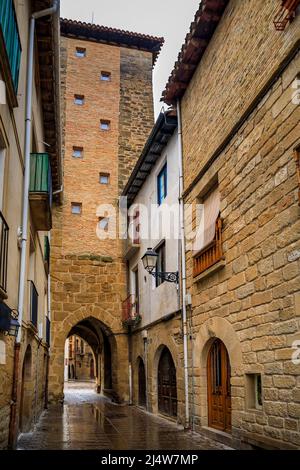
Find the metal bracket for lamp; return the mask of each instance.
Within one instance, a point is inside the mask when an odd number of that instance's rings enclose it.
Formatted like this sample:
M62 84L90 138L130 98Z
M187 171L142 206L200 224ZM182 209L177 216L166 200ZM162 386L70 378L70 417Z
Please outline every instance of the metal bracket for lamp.
M148 248L142 259L143 264L148 273L157 278L163 279L165 281L173 283L179 284L179 272L160 272L156 270L156 267L158 255L152 248Z
M179 272L156 272L155 270L151 271L148 270L149 273L156 278L159 278L164 280L165 281L173 283L179 283Z

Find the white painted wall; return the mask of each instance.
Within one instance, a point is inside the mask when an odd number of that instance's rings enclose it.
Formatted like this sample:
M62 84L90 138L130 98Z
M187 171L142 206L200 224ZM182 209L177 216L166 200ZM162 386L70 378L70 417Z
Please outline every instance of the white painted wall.
M138 266L139 276L139 293L140 313L142 317L142 327L169 314L179 310L179 292L176 284L165 282L156 288L155 283L155 278L148 274L144 268L141 259L148 247L155 248L165 237L166 249L166 271L178 271L179 261L179 242L178 238L179 226L176 230L176 234L170 238L168 236L169 223L159 224L159 215L163 207L157 205L157 177L165 162L167 162L167 196L164 201L164 205L169 207L174 205L173 209L178 221L179 213L178 197L179 193L179 181L177 141L177 133L175 129L174 134L136 197L134 203L128 211L132 210L135 205L142 204L148 209L148 216L140 210L141 238L140 250L129 260L129 274L130 294L135 294L134 287L134 277L133 272ZM157 228L160 224L160 233L145 233L147 218L152 228ZM166 222L166 215L164 214L163 221Z

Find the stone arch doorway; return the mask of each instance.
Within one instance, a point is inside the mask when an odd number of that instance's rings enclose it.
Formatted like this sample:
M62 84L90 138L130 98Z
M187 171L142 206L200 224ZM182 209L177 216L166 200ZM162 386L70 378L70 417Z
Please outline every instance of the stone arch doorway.
M145 367L143 359L140 356L138 359L138 402L139 406L144 407L146 407L146 376Z
M28 344L23 361L22 372L21 394L20 409L19 424L19 428L21 432L27 432L31 429L32 413L33 387L32 378L32 355L31 346Z
M209 426L222 431L231 432L231 391L230 380L231 374L229 356L226 348L223 342L218 338L213 341L208 354L207 363L208 405L208 424Z
M157 377L158 377L157 384L158 382L158 409L159 413L173 417L177 417L177 390L176 369L171 353L167 347L163 347L160 357L158 365Z
M194 373L199 377L199 392L194 394L194 400L192 404L197 411L196 415L201 426L208 426L208 411L209 407L208 403L209 399L208 394L208 355L215 340L218 339L224 344L228 353L230 368L230 382L234 379L243 379L245 371L242 358L242 348L238 335L233 326L228 320L221 317L212 317L204 322L201 326L197 334L193 350ZM231 396L231 410L232 416L234 419L236 408L236 404L235 397ZM234 428L231 432L234 433Z
M65 339L75 338L79 339L78 344L80 345L82 341L86 343L92 351L93 357L89 359L87 371L88 375L87 379L90 378L95 380L95 388L98 393L102 393L112 397L113 393L113 384L114 380L113 359L115 359L116 351L116 347L115 340L109 329L99 320L93 317L89 317L80 321L70 328ZM75 379L80 376L80 375L74 366L74 360L69 362L68 367L69 379ZM73 346L73 351L76 351L76 342ZM66 356L65 358L64 364L66 364Z

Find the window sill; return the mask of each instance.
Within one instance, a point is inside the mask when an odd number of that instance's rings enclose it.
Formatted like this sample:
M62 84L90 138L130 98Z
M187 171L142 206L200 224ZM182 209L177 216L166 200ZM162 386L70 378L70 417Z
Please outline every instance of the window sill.
M225 267L226 263L225 259L222 259L216 263L194 278L194 283L202 281L202 280L220 270Z

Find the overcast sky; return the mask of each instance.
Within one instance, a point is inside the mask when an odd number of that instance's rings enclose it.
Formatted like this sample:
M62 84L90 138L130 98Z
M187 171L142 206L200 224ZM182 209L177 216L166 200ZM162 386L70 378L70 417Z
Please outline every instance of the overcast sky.
M190 26L199 5L199 0L83 0L61 0L61 16L66 18L84 21L91 22L94 14L94 23L126 30L157 36L163 36L166 40L154 70L154 95L155 113L158 114L161 108L160 97L173 67Z

